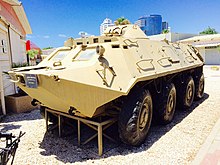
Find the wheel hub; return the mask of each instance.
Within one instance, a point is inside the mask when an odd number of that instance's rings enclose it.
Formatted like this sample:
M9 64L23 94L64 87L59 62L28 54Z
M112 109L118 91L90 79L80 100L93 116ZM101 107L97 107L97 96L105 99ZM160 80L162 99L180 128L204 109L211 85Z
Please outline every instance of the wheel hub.
M192 86L190 84L187 89L187 100L189 103L192 98L193 92Z
M167 111L169 113L171 113L173 109L174 105L174 101L172 95L170 95L168 99L168 103L167 106L168 104Z
M204 88L204 83L202 79L200 79L199 86L199 93L202 93Z
M147 103L145 103L142 107L142 108L139 121L139 127L141 131L144 129L148 121L149 110L149 106L148 108Z

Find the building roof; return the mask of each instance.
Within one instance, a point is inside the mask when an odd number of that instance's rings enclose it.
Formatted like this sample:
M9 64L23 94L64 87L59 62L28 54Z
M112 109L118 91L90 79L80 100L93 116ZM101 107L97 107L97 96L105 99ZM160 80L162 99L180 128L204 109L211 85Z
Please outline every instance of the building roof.
M211 47L220 46L220 34L212 34L208 35L204 35L192 37L187 39L181 40L178 42L190 44L196 47Z
M54 50L55 52L56 48L52 48L50 49L42 50L42 54L45 55L50 55Z
M12 5L20 5L22 3L16 0L2 0Z
M106 24L113 24L111 19L107 18L105 18L105 19L101 25Z
M23 7L21 2L20 2L17 0L2 0L5 2L11 5L17 16L20 22L24 29L26 34L32 34L32 30L31 28L28 20Z
M186 43L191 42L200 42L215 41L220 41L220 34L212 34L208 35L205 35L197 36L182 40L179 42L185 42L183 43L188 42Z
M197 34L184 33L180 33L168 32L170 33L160 34L149 36L147 37L151 40L158 40L160 41L165 39L169 41L170 42L177 42L190 38L195 36Z
M193 45L196 47L216 47L220 46L220 42L216 43L211 43L201 44Z

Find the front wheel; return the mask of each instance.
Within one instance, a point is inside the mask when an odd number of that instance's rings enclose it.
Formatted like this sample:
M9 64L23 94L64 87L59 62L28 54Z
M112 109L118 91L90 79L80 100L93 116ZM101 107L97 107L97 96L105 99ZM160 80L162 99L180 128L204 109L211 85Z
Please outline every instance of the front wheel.
M152 98L150 92L147 90L135 90L130 93L125 100L121 111L119 115L119 122L118 120L119 127L118 125L119 131L119 135L122 141L127 144L135 146L137 146L144 142L145 139L149 130L151 124L153 109Z

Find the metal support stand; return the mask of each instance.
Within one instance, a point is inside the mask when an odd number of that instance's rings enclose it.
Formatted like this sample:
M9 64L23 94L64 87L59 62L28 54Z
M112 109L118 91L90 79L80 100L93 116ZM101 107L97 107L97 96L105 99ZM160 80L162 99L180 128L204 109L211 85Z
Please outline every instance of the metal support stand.
M2 111L3 115L6 115L5 98L4 97L4 87L2 74L1 67L0 68L0 99L2 107Z
M62 127L61 124L61 115L58 115L58 127L59 131L58 129L59 135L60 138L62 136L61 127Z
M115 140L103 132L105 130L115 123L117 120L117 118L115 117L110 118L103 121L94 121L90 119L87 119L76 116L74 116L64 113L56 111L49 109L45 109L46 128L47 132L48 130L48 112L57 115L58 119L58 125L54 126L57 127L58 127L59 137L61 137L62 133L62 116L64 116L72 119L77 120L77 125L78 129L77 134L78 132L78 145L82 144L82 145L86 144L98 136L98 152L99 156L101 156L103 152L103 136L114 142L116 142ZM96 133L85 141L81 143L81 122L94 130L98 132Z
M48 131L48 113L45 109L45 115L46 127L46 131Z

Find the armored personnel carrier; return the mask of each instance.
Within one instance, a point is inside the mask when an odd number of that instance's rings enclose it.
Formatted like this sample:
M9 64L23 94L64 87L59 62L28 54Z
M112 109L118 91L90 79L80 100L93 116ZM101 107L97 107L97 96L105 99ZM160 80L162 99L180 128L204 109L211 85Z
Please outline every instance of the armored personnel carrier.
M179 43L170 43L166 40L160 41L150 41L140 28L134 25L124 25L122 26L114 26L106 29L105 33L101 36L94 36L76 39L70 38L64 44L64 46L57 49L39 64L35 66L14 69L9 72L11 78L16 84L33 98L33 103L38 102L41 106L64 113L88 119L113 113L118 116L118 128L120 137L123 142L134 146L139 145L144 141L146 137L151 124L152 118L161 124L166 124L172 121L176 109L176 105L181 109L188 109L191 105L194 99L199 99L203 97L204 91L203 60L200 54L194 47Z

